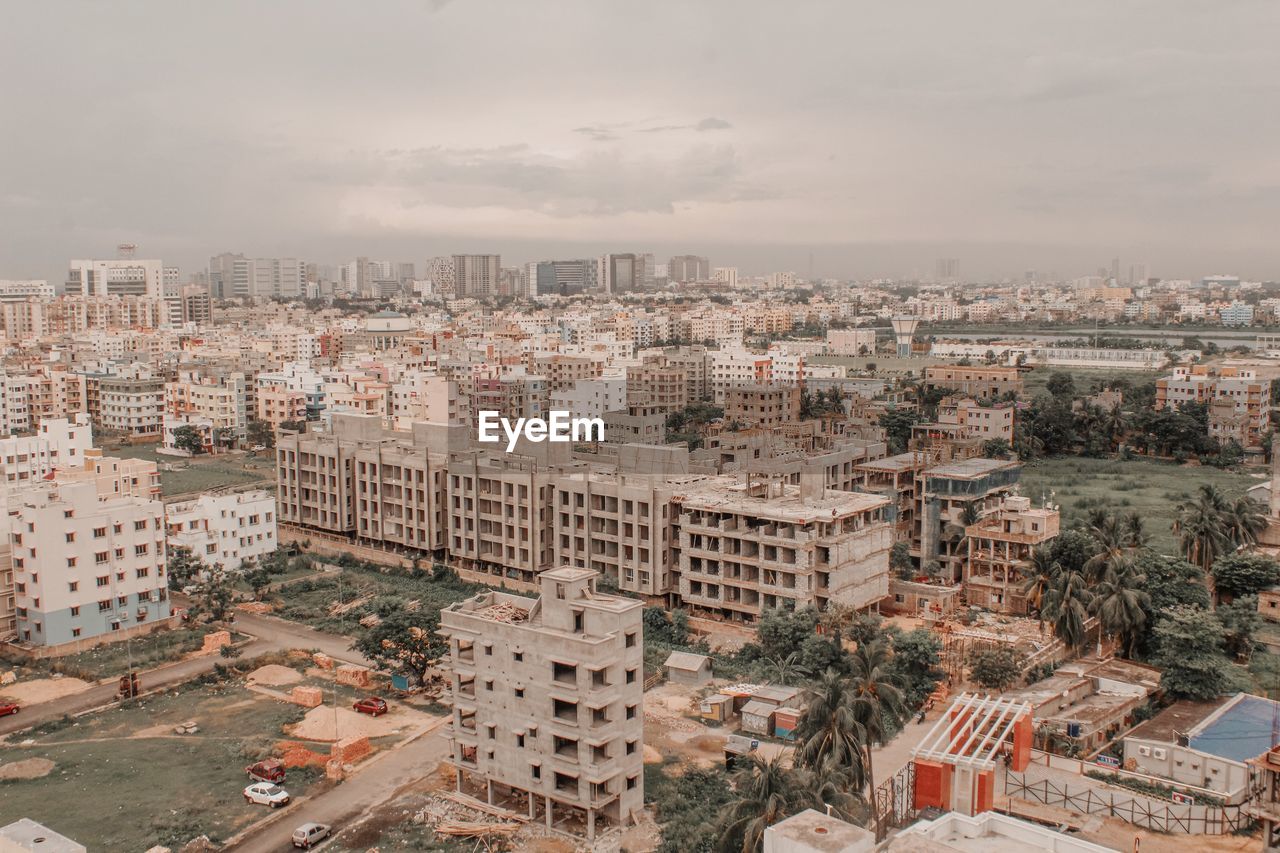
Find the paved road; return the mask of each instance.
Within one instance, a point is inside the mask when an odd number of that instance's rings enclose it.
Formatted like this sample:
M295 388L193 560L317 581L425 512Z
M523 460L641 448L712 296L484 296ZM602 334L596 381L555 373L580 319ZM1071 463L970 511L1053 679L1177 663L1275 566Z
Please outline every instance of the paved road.
M254 636L252 641L241 647L245 657L292 648L317 649L340 661L368 665L369 661L350 649L351 639L322 632L274 617L251 614L237 614L235 629ZM19 714L0 718L0 737L68 715L75 715L110 703L115 700L117 682L113 679L82 692L35 705L24 706ZM163 665L140 675L144 691L150 692L185 682L212 670L222 659L215 654Z
M441 720L431 731L409 744L379 754L353 776L334 788L314 797L303 800L288 808L271 823L246 839L240 840L227 848L242 853L270 853L292 849L290 840L293 830L304 822L330 823L336 833L370 809L394 797L402 788L415 783L431 772L445 756L447 744L438 729L446 720Z

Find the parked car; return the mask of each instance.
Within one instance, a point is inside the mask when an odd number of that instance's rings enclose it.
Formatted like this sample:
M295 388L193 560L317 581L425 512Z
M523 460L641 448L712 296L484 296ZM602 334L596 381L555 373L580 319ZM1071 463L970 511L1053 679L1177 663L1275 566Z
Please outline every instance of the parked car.
M0 716L5 716L17 714L20 710L20 706L16 703L0 703Z
M387 713L389 709L386 701L379 697L368 697L354 703L353 707L356 712L368 714L375 717Z
M243 792L246 803L267 805L274 808L286 805L290 802L290 796L286 790L274 783L256 783L246 787Z
M279 759L270 759L261 761L244 768L250 780L259 782L282 783L286 776L284 764Z
M331 826L323 824L310 822L297 827L292 836L292 844L294 848L310 849L313 845L330 836L331 832Z

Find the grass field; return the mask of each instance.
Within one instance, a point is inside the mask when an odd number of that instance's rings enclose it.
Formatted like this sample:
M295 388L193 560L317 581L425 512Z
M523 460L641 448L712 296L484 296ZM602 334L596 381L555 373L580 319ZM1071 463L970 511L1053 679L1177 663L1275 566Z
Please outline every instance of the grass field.
M281 726L300 719L303 711L236 685L194 685L175 693L164 694L69 723L56 724L35 735L35 745L6 745L0 752L0 763L43 757L56 763L52 772L43 778L0 782L0 825L27 816L94 849L139 851L160 843L176 848L201 833L220 841L269 812L265 807L245 805L241 793L247 782L242 768L267 754L272 743L282 738ZM285 786L295 797L324 784L319 772L290 770ZM171 735L173 725L192 719L201 727L197 735Z
M137 458L158 462L161 467L161 488L164 497L190 494L230 486L261 483L263 488L275 489L275 457L270 453L256 455L235 453L212 457L198 457L191 459L167 456L157 453L155 444L113 447L106 453L125 458ZM186 465L175 470L164 470L165 465Z
M1176 553L1176 543L1170 529L1176 514L1176 505L1193 494L1201 484L1211 483L1232 497L1242 494L1247 488L1262 481L1266 474L1226 471L1210 467L1192 467L1146 459L1116 460L1073 457L1059 457L1027 463L1021 477L1022 493L1038 504L1043 496L1052 491L1054 500L1061 505L1063 529L1084 521L1088 511L1096 506L1122 513L1137 512L1144 520L1151 546L1163 553Z
M1087 393L1096 381L1108 382L1118 379L1126 379L1135 385L1150 381L1164 375L1163 371L1156 371L1124 369L1067 368L1038 366L1024 374L1025 398L1029 400L1046 392L1045 385L1052 374L1064 372L1073 376L1077 393Z
M60 674L92 681L125 674L131 657L135 669L149 669L167 661L176 660L201 647L204 636L213 629L208 628L164 630L126 642L105 643L81 653L56 658L28 662L15 658L11 662L20 669L34 673L47 672Z

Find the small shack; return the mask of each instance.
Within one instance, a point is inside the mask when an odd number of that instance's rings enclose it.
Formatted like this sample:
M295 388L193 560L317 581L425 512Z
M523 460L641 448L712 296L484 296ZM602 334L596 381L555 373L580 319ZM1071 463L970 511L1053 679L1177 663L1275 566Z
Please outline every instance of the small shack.
M753 734L768 735L773 734L773 716L777 706L769 703L754 699L743 706L741 713L742 721L742 730Z
M733 697L725 694L712 694L699 701L699 713L702 719L717 723L724 723L734 714Z
M707 656L689 652L675 651L669 655L664 664L667 680L673 683L691 686L703 686L709 683L713 676L711 659Z
M799 709L787 707L779 707L774 714L774 735L785 740L793 740L795 736L795 730L798 724L801 713Z

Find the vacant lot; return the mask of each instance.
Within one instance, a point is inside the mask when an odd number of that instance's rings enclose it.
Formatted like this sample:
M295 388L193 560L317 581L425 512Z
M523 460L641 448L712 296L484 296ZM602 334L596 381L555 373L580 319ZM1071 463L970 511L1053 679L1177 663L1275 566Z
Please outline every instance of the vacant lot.
M1123 379L1134 385L1140 385L1154 380L1163 375L1163 371L1154 371L1127 369L1100 369L1047 366L1038 366L1024 375L1025 398L1030 399L1046 392L1045 384L1054 373L1066 373L1072 376L1077 393L1088 393L1096 383L1108 383Z
M157 454L155 445L136 445L109 449L108 453L126 458L139 458L158 462L161 467L161 486L164 497L197 493L230 486L261 483L264 488L274 488L274 457L270 452L255 456L239 452L211 457L196 457L188 459ZM178 466L173 470L165 470L165 465Z
M301 720L302 710L234 684L196 685L68 723L54 723L22 736L36 740L33 745L6 745L0 749L0 764L33 759L54 761L54 769L45 777L0 782L0 825L27 816L77 840L94 850L144 850L158 843L177 847L201 833L220 841L268 813L266 807L245 805L241 793L247 781L242 768L269 753L272 744L283 738L283 726ZM285 786L296 797L324 784L316 770L290 770ZM173 735L174 725L194 719L201 729L194 735ZM318 750L327 751L327 745L316 744Z
M17 658L9 659L0 654L0 662L30 677L38 677L44 674L61 674L92 681L126 674L130 660L135 669L149 669L169 661L177 660L201 648L204 636L215 629L206 628L163 630L125 642L105 643L81 653L46 660L24 661Z
M1097 506L1121 513L1137 512L1143 519L1153 548L1163 553L1176 553L1176 543L1170 529L1176 515L1176 504L1192 496L1201 483L1215 485L1231 497L1239 496L1249 487L1261 481L1265 475L1221 470L1210 467L1194 467L1146 459L1118 460L1061 457L1032 462L1026 465L1021 476L1022 493L1038 504L1044 495L1052 493L1054 500L1061 505L1064 528L1084 521L1089 510Z

